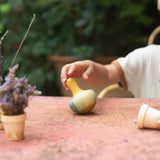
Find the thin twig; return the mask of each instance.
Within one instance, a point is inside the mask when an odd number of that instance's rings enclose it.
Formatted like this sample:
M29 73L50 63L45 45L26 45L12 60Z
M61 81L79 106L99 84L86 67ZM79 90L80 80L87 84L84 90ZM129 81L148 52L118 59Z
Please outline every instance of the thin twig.
M10 68L12 67L18 54L20 50L27 35L33 22L35 18L35 14L33 14L33 17L26 32L21 42L15 55L12 61Z
M2 37L1 36L0 43L0 85L1 85L3 78L3 62L4 64L3 56L1 52L1 48L2 42L7 34L8 33L8 29Z
M3 36L1 37L0 41L0 45L1 45L3 40L9 31L7 30Z

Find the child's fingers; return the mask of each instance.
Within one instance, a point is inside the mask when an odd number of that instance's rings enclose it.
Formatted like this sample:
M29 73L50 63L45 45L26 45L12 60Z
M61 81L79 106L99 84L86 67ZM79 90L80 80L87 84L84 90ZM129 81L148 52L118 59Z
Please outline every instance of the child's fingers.
M88 80L93 70L93 67L90 65L83 74L83 76L82 76L84 80Z
M69 69L67 74L68 74L69 77L75 78L80 75L77 74L79 74L78 69L79 71L79 66L75 63L71 65Z
M70 67L68 71L68 77L77 78L82 78L82 76L85 71L86 65L82 63L78 62L74 62L76 63L73 63Z
M66 84L68 76L69 65L66 65L62 68L61 73L61 82L66 89L67 90L69 90L68 86Z
M91 67L91 69L90 69L88 61L79 61L81 62L76 62L69 64L66 65L62 68L61 73L61 81L63 85L66 89L67 90L69 90L68 86L66 84L68 78L84 78L82 79L87 80L90 74L92 68L92 64Z

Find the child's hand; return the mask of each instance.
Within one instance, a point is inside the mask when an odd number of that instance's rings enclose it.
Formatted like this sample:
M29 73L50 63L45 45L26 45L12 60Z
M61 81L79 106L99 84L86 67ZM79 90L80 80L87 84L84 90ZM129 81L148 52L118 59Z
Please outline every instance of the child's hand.
M79 61L69 64L65 65L62 69L61 74L61 81L66 90L70 90L69 89L66 84L67 79L70 78L81 78L87 82L92 85L102 86L106 86L115 83L120 82L119 72L118 71L115 65L111 64L107 65L103 65L92 61L90 60L87 60L83 61Z
M61 81L63 85L67 90L69 89L66 84L67 79L70 78L82 78L86 81L87 81L90 75L93 71L93 62L89 60L84 60L86 61L79 61L69 64L65 65L62 69L61 74Z

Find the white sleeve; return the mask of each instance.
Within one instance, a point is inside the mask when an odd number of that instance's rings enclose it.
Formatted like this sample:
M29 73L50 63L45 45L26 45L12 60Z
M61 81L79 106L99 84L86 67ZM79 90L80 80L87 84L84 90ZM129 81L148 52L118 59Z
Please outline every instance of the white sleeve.
M157 86L156 88L155 85L160 85L159 81L160 77L160 46L158 45L151 45L146 47L134 50L134 51L129 54L124 58L121 58L117 59L118 62L122 68L126 81L128 88L134 95L135 97L148 98L158 98L160 91L157 90ZM157 72L158 70L158 74Z

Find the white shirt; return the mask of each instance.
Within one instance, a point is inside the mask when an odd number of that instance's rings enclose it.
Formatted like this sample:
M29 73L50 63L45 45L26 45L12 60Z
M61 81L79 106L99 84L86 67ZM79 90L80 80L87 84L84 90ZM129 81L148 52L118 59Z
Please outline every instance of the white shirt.
M160 98L160 45L151 45L146 47L138 49L137 49L127 55L126 57L117 59L117 61L120 65L123 71L124 75L128 88L128 90L132 92L135 97L146 98Z

